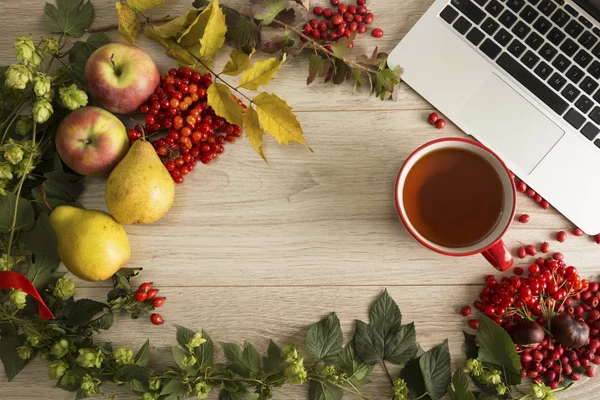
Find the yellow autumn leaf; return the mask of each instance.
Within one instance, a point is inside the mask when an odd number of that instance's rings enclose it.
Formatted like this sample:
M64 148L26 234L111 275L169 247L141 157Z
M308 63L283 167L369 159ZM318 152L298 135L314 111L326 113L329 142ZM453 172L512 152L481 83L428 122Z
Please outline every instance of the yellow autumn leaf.
M212 0L210 6L203 12L210 12L206 27L200 41L201 46L200 53L201 57L211 57L215 55L223 45L225 41L225 35L227 31L227 26L225 20L225 16L222 10L219 6L218 0Z
M128 5L132 8L142 11L156 7L160 5L166 1L167 0L127 0Z
M197 18L199 14L199 10L189 10L186 14L176 18L173 20L159 26L154 26L154 30L155 30L157 34L164 38L172 38L176 37L188 27Z
M253 66L242 75L239 86L240 87L251 90L257 90L260 86L265 85L271 82L276 72L280 70L281 65L286 59L286 54L284 53L281 62L277 58L273 58L263 61L256 62Z
M251 54L247 54L239 49L233 49L229 56L229 60L223 69L222 74L233 76L237 76L238 75L249 68L250 64L251 56L254 52L254 49Z
M116 5L118 20L118 27L119 37L122 42L126 42L134 45L136 41L141 28L140 22L135 11L126 4L117 1Z
M262 147L263 137L265 133L260 124L259 118L257 113L251 105L246 109L243 119L243 122L246 134L256 152L267 162L267 160L264 154Z
M198 44L204 33L207 25L210 14L210 11L212 7L212 4L205 8L203 12L199 14L191 24L186 28L177 41L180 45L185 46L192 46Z
M229 87L220 83L214 83L207 88L208 103L214 110L217 115L225 119L230 123L242 126L242 114L243 110L242 108L233 97Z
M254 98L253 102L256 107L259 120L264 130L277 140L280 143L286 144L292 142L297 142L306 145L303 136L303 131L301 126L296 117L292 112L286 101L273 94L264 92Z

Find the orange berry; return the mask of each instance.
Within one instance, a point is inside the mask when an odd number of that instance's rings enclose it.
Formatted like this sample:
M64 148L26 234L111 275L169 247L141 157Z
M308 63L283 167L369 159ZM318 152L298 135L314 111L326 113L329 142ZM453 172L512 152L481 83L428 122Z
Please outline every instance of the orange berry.
M174 108L178 108L180 103L176 98L172 98L170 102L170 106Z
M200 97L199 96L197 93L193 93L191 97L194 102L198 101Z
M186 122L191 125L192 125L196 124L197 120L193 115L188 115L186 119Z
M189 108L189 104L183 101L181 102L180 102L179 106L179 110L181 111L185 111Z
M201 132L197 131L194 131L192 134L192 139L197 142L200 141L201 137Z
M189 96L187 96L182 100L189 105L191 105L193 102L192 98Z
M189 85L189 93L192 94L196 93L198 89L197 85L193 84Z
M174 85L175 81L175 78L172 76L168 76L165 81L166 84L169 85Z
M190 136L192 133L191 129L187 126L182 129L181 130L182 138L181 138L183 141L184 137Z
M180 116L176 116L173 121L174 127L177 130L181 129L183 125L183 118Z

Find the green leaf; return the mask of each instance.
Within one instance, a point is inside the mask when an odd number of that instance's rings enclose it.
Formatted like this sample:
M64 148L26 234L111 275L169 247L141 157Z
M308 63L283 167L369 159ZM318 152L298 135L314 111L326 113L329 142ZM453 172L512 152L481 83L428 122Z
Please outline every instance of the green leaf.
M402 318L400 310L396 302L390 297L388 291L384 290L383 294L378 298L371 308L369 313L371 324L371 326L379 338L384 339L394 335L400 327Z
M188 28L193 21L198 17L199 13L197 10L188 10L186 14L176 18L174 20L170 21L158 26L154 25L153 28L154 31L163 38L177 38L184 30Z
M232 76L236 76L245 71L249 68L252 54L247 54L241 50L237 49L233 49L230 53L229 60L223 69L221 73L227 75Z
M65 310L65 323L70 326L80 326L85 324L92 320L96 315L104 310L109 308L107 304L98 302L90 299L80 299L72 303L74 304Z
M254 17L259 20L262 20L265 25L271 24L273 20L280 12L286 9L290 2L286 0L261 0L254 7Z
M476 338L479 348L479 354L478 358L481 362L493 364L499 366L505 373L505 379L511 385L516 385L521 382L520 365L520 359L515 349L515 345L506 331L500 326L485 315L482 315L478 318L479 322L479 327Z
M259 87L270 83L273 79L275 74L279 71L282 64L286 60L286 56L284 53L281 61L276 58L271 58L267 60L256 62L250 70L245 71L241 78L239 87L250 90L258 90Z
M17 198L15 194L8 190L6 194L0 197L0 233L9 233L12 227L17 230L23 230L32 229L34 222L34 213L33 208L30 202L21 197ZM15 216L15 206L17 206L16 217Z
M417 349L416 340L416 332L414 323L410 323L410 324L402 326L395 335L385 342L384 351L384 359L396 365L403 365L415 355Z
M280 347L271 340L270 340L267 352L267 356L263 358L263 362L264 370L265 374L273 373L277 372L281 372L285 369L286 365L284 361Z
M178 343L183 349L187 351L188 350L188 346L187 346L190 341L195 334L195 332L187 328L182 326L176 325L176 339Z
M179 367L185 370L189 368L188 367L183 365L183 359L187 356L187 352L178 347L172 347L172 355L175 362Z
M208 103L214 110L217 115L226 119L229 123L242 126L243 122L242 115L243 110L242 108L233 97L229 87L223 84L214 82L207 90Z
M118 19L118 29L120 40L130 44L135 44L138 36L141 29L141 25L136 12L129 6L120 2L116 2L117 15Z
M420 397L426 393L426 390L424 380L419 361L420 361L420 358L412 358L404 367L401 372L401 378L405 380L409 390L410 395L414 398L431 399L429 396Z
M22 360L17 353L17 348L24 343L24 335L18 336L10 336L3 333L3 335L0 339L0 358L4 366L5 373L9 382L22 370L26 363L26 360Z
M45 22L50 32L56 33L60 33L75 37L79 37L83 35L91 25L93 14L93 8L90 1L76 0L57 0L57 7L47 2L44 11Z
M336 57L342 58L351 51L351 48L348 48L348 45L356 39L357 33L355 30L349 38L344 37L337 42L331 46L332 50Z
M187 393L188 388L186 384L178 380L172 379L174 380L169 381L163 388L160 394L163 395L169 395L173 394L185 396Z
M240 391L232 392L224 389L219 392L219 400L259 400L259 394L255 393L250 393L244 390Z
M372 372L374 366L364 363L356 358L354 348L353 342L350 342L344 349L339 360L339 365L342 371L346 373L350 382L355 386L361 386L369 383L368 375Z
M37 289L39 289L47 285L51 278L54 272L58 267L61 261L43 256L35 256L35 262L31 262L27 270L26 276L33 284Z
M476 335L468 333L463 331L463 333L465 340L465 347L466 355L468 359L477 359L478 355L479 349L475 340L476 339Z
M131 389L136 392L140 392L144 393L149 391L149 387L147 382L141 382L135 379L132 379L132 380L125 382L125 385Z
M296 42L292 39L290 37L289 31L285 31L283 35L277 35L270 38L270 40L264 43L261 51L270 54L274 54L283 51L289 50Z
M143 11L149 9L154 8L160 5L166 1L167 0L127 0L127 4L128 3L130 7L134 8L140 11Z
M72 202L77 200L83 190L83 184L79 182L73 182L57 181L49 179L42 184L47 196L63 200L67 202Z
M325 70L325 60L319 55L311 53L309 57L309 75L307 79L307 85L309 85L315 80L317 75L322 75Z
M42 213L39 216L32 229L28 231L22 231L20 234L20 238L25 244L30 251L38 257L44 257L45 259L56 260L60 260L58 253L58 242L57 237L50 223L48 214Z
M342 398L343 394L342 390L329 382L324 382L313 380L311 379L309 383L309 400L339 400Z
M213 0L208 8L202 13L207 12L209 16L204 32L200 40L200 57L211 57L215 55L223 45L225 41L225 35L227 30L227 26L225 22L225 16L219 6L218 0Z
M431 398L435 400L441 399L446 393L451 380L451 366L449 348L447 339L443 344L425 352L419 360L422 375L426 390Z
M230 7L222 6L223 12L225 13L227 26L226 41L233 47L242 49L247 53L252 52L257 46L261 38L259 26L255 23L253 19L242 16L238 11Z
M249 377L253 373L258 373L260 370L260 358L255 348L250 344L246 344L243 351L236 344L228 343L221 343L224 350L225 356L230 363L229 366L232 371L244 377Z
M91 324L94 329L99 330L107 330L111 328L114 322L114 313L112 312L107 312Z
M89 57L95 50L104 45L110 43L110 40L106 34L102 33L94 33L89 35L86 41L77 41L73 46L69 52L69 67L73 73L75 82L81 87L85 87L85 83L84 74L85 66Z
M146 340L146 341L140 348L135 356L134 360L136 365L144 366L144 367L148 365L149 359L149 348L150 344L149 340Z
M258 114L251 104L246 110L243 116L243 125L245 129L246 135L251 143L256 152L262 157L265 162L267 162L264 152L262 147L263 139L265 132L262 127L260 123Z
M307 351L312 357L318 361L322 360L328 363L334 362L338 357L342 351L343 337L339 319L335 313L332 314L310 327L307 333L306 342L306 347Z
M468 390L468 386L469 386L467 378L465 374L461 369L457 369L453 376L452 383L453 385L448 387L448 391L450 395L451 400L476 400L475 396L472 392Z
M213 342L209 335L202 329L202 335L206 342L194 349L198 367L201 371L205 369L213 364L214 346Z
M280 143L286 144L292 142L297 142L306 145L303 136L302 128L296 117L289 106L286 101L273 94L264 92L255 97L253 101L257 111L260 122L264 130L277 140Z
M130 364L122 366L115 372L115 376L119 381L126 382L136 380L140 382L145 382L149 379L153 372L153 370L147 367L134 364Z

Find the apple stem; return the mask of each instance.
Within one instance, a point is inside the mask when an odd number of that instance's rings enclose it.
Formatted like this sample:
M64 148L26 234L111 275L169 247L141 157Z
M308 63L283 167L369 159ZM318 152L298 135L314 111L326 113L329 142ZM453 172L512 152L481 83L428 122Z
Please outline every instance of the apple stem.
M115 53L111 54L110 61L118 77L119 75L120 77L121 73L118 68L114 59L114 54Z

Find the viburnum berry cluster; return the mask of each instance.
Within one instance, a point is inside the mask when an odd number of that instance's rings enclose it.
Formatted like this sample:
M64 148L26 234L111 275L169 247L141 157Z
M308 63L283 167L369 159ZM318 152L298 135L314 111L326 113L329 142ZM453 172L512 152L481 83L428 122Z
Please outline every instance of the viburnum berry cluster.
M355 30L359 34L365 34L369 26L374 20L374 14L367 9L366 4L366 0L356 0L356 4L348 4L342 3L338 0L330 0L332 6L338 8L325 8L318 6L313 8L313 15L324 18L320 21L315 18L310 19L307 24L304 25L303 30L306 35L318 40L322 40L326 42L336 42L342 38L349 38ZM383 30L379 28L374 28L371 33L374 38L381 38L384 34ZM351 49L354 45L353 41L347 46Z
M153 282L143 282L134 293L134 298L136 302L141 303L147 301L151 302L154 308L159 308L166 301L166 297L157 297L159 289L153 287ZM154 325L162 325L164 321L161 315L157 313L152 313L150 317L151 321Z
M547 258L540 257L524 271L523 267L514 267L512 277L504 276L499 281L492 275L485 275L486 285L481 292L478 300L474 302L474 307L503 327L513 339L521 361L521 377L528 377L539 383L544 382L548 387L555 389L567 379L571 381L578 381L583 373L590 378L596 373L592 364L600 364L600 284L581 278L574 266L568 266L561 257ZM476 330L479 326L478 319L468 319L468 325ZM471 308L465 305L460 311L463 316L471 315Z
M216 116L214 110L207 103L207 90L213 81L212 75L208 73L203 75L188 68L181 67L177 69L170 69L167 75L161 75L160 84L145 104L140 107L140 111L145 115L145 127L138 125L128 132L130 144L142 138L144 129L147 137L151 137L162 132L168 132L166 136L150 141L176 184L182 183L185 175L189 174L194 168L197 160L206 165L223 153L225 141L232 143L241 136L242 130L240 126L228 123L224 118ZM236 100L245 110L247 106L240 100Z

